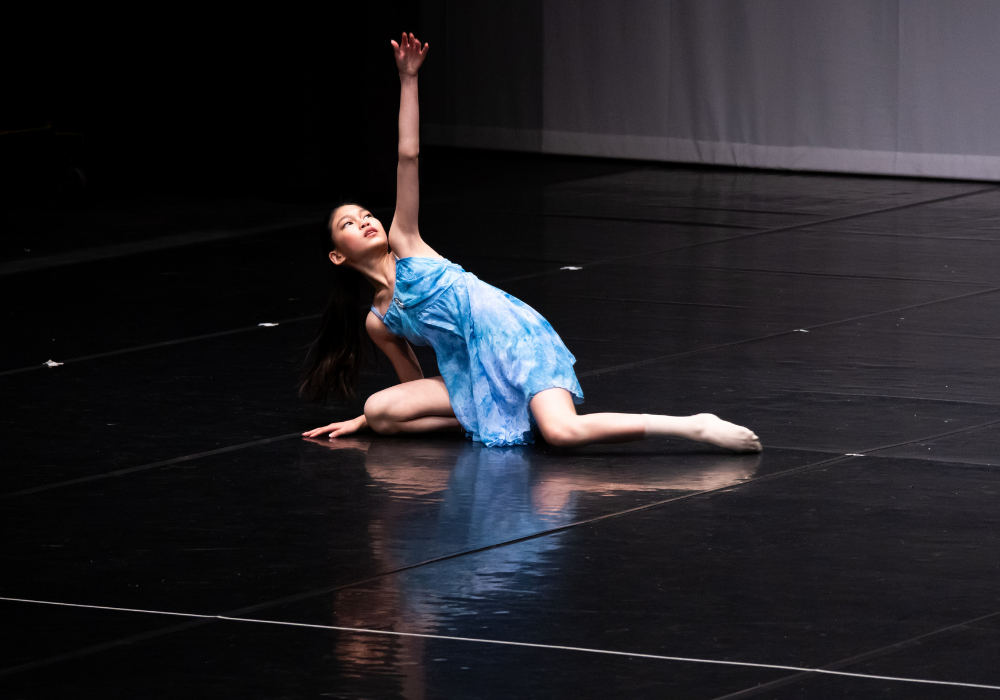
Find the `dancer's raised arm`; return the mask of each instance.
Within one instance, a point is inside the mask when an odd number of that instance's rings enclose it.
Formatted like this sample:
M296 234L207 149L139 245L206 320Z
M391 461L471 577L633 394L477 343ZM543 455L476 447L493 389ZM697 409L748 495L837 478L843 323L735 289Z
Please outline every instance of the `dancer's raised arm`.
M392 41L401 87L399 115L399 126L396 209L388 237L390 246L395 254L401 258L416 256L438 257L437 253L422 241L418 228L419 190L418 159L419 153L419 104L417 75L430 45L420 43L413 35L404 33L399 43Z

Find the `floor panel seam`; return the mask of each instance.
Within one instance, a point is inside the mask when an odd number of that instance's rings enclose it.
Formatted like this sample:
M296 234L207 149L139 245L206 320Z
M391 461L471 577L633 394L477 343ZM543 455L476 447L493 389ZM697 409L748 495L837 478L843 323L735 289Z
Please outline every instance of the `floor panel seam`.
M897 308L879 311L843 319L805 326L801 329L787 330L756 337L658 357L589 371L577 375L581 377L594 376L611 372L615 372L710 352L731 347L763 341L790 335L805 330L810 331L883 315L905 311L982 295L994 293L1000 291L1000 287L995 287Z
M1000 419L996 419L986 422L933 435L927 436L867 450L861 451L866 454L897 448L919 442L929 441L938 439L995 425L1000 424Z
M59 364L66 365L79 362L106 358L141 351L165 347L202 340L211 339L252 331L260 331L271 332L259 325L248 326L205 334L164 341L72 358L64 360ZM45 369L52 369L45 363L39 363L33 365L0 371L0 377L4 376ZM280 326L321 318L323 314L312 314L275 321L274 324Z
M173 633L226 616L235 616L302 601L322 595L354 587L389 576L445 561L563 532L572 528L634 513L701 496L730 490L752 483L778 478L810 469L846 461L848 456L836 456L776 473L721 487L684 495L650 504L572 523L540 532L471 550L446 555L390 570L380 572L360 580L329 586L236 609L222 616L202 616L198 621L131 636L31 663L0 671L0 675L6 675L102 651L125 644ZM65 603L52 603L62 605L84 607L100 607ZM4 600L19 600L29 603L26 599L0 598ZM184 613L163 613L180 615Z
M7 493L0 495L0 500L38 493L63 487L119 476L193 460L290 439L296 437L301 437L301 433L295 432L268 438L260 439L159 461L147 464L130 467L74 479L51 483Z
M962 236L941 236L892 233L876 231L855 231L838 229L826 230L819 230L815 231L807 229L803 232L817 234L834 234L868 236L892 238L913 239L919 239L937 241L960 241L994 243L1000 243L1000 239L996 238L985 238Z
M665 219L641 217L627 217L547 212L538 212L537 216L549 218L580 219L625 222L660 224L679 226L689 226L709 228L719 228L744 230L752 232L765 232L768 227L712 222L706 222L676 219ZM523 216L526 214L512 211L507 213Z
M45 484L0 495L0 500L33 494L67 486L75 485L170 465L294 438L301 433L295 432L182 456L156 462L53 483ZM1000 423L1000 419L931 436L924 436L912 440L865 450L855 454L865 454L907 445L916 442L931 440ZM831 455L850 456L851 453L840 453L835 451L816 448L764 445L773 449L784 449ZM579 376L587 376L604 370L596 370ZM831 392L818 391L814 393L838 394ZM927 460L928 461L948 462L950 460ZM846 394L851 395L869 396L869 394ZM888 397L906 399L907 397Z
M381 571L362 579L340 584L336 584L243 607L223 614L233 616L254 612L297 602L360 585L417 568L554 534L576 527L701 495L725 490L746 484L845 460L845 457L834 457L774 474L719 488L694 493L578 522L474 549L446 555L389 570ZM0 676L22 671L102 651L125 644L188 629L199 624L206 624L219 616L206 616L198 621L152 631L74 651L0 671ZM31 602L26 599L20 599L7 597L0 600ZM61 603L51 603L68 606L82 606L81 604ZM167 613L179 615L183 613Z
M995 282L982 282L948 279L938 279L919 277L907 277L840 273L744 267L725 266L678 262L670 262L655 266L659 269L699 269L727 272L737 272L768 275L780 275L802 277L813 277L852 280L871 280L895 282L913 282L917 283L980 287L995 287ZM655 254L674 251L659 251ZM645 265L645 269L653 266Z
M574 522L468 550L450 553L422 561L375 573L362 579L327 586L244 607L228 614L242 614L288 604L366 584L384 578L427 566L455 559L558 534L576 528L695 498L734 489L750 484L777 478L850 459L847 455L839 455L767 475L712 489L693 492L643 505Z
M892 207L824 219L817 221L751 232L747 234L723 239L667 248L656 251L633 254L600 260L586 265L588 267L612 263L637 257L643 257L742 239L748 237L799 229L831 222L862 217L879 213L909 208L970 196L997 189L995 185L979 190ZM540 272L500 279L496 284L502 284L556 273L562 270L549 270ZM20 368L0 372L0 376L28 371L32 368ZM100 356L109 356L113 354L124 354L132 349L123 350L100 354ZM177 344L186 340L182 339L177 341L161 341L165 344ZM947 281L911 280L946 283L956 283ZM781 274L810 274L802 273L784 272ZM150 346L139 346L136 351L144 349ZM957 284L982 284L965 282ZM93 358L89 356L74 361ZM47 366L42 362L38 367ZM696 266L680 266L684 267L698 267ZM220 334L228 333L223 330ZM199 336L191 340L202 338Z
M228 447L196 454L100 474L41 486L0 495L0 500L61 487L152 468L235 450L293 437L299 433L292 433L281 436ZM789 335L799 331L791 330L714 346L634 362L580 373L579 377L596 376L610 372L622 371L638 367L696 355L745 344L762 341ZM918 304L810 326L809 331L890 313L898 312L1000 291L1000 288L983 290ZM886 449L908 443L902 443L879 449Z
M117 259L133 255L156 251L173 249L256 235L263 235L311 225L313 218L298 217L283 223L239 229L229 229L210 231L196 231L172 234L136 241L128 241L99 247L82 249L32 258L19 259L0 262L0 276L7 276L45 270L68 265Z
M981 622L1000 616L1000 612L994 612L968 620L931 631L905 640L826 664L820 668L828 670L837 670L878 658L891 655L919 644L933 637L967 630L969 626ZM809 673L796 673L796 674L714 698L713 700L736 700L755 696L761 693L797 682L809 677Z
M358 628L233 617L219 616L221 620L227 621L324 629L357 633L433 639L514 646L532 648L590 653L668 661L780 670L792 670L810 674L823 674L868 679L996 690L1000 690L1000 686L950 681L846 672L827 668L811 668L772 664L662 655L562 645L553 645L525 642L403 632Z
M893 395L889 394L823 390L823 389L806 388L804 389L776 389L782 393L806 393L839 396L883 398L922 402L949 403L1000 408L1000 404L980 401L974 401L918 396Z
M144 614L178 616L192 618L200 623L217 621L335 631L352 633L427 639L539 649L587 653L676 662L793 671L800 675L823 674L875 680L999 690L1000 686L951 681L847 672L827 667L814 668L786 665L653 654L573 646L422 633L402 632L398 631L239 617L230 615L209 615L152 610L117 608L110 606L95 606L46 601L1 597L3 601L53 605ZM0 675L8 675L40 666L31 663L0 670ZM125 643L117 640L104 645L106 650ZM70 653L60 660L67 660L72 657ZM173 632L180 631L179 626L174 626ZM154 631L146 634L157 636Z
M850 214L836 216L818 220L811 222L778 227L754 233L748 235L753 236L762 235L806 228L810 226L816 226L834 222L860 218L877 214L908 209L951 200L963 198L998 190L998 185L991 185L968 192L955 194L911 203ZM697 247L703 245L711 245L712 241L692 245L691 247Z
M996 190L999 187L991 185L977 190L890 207L827 218L809 222L749 232L745 234L711 241L706 241L667 248L656 251L650 251L608 258L588 264L589 267L619 262L623 260L654 255L668 252L672 252L739 240L747 238L800 229L818 225L910 208L961 198ZM554 270L505 279L500 282L517 281L558 272Z

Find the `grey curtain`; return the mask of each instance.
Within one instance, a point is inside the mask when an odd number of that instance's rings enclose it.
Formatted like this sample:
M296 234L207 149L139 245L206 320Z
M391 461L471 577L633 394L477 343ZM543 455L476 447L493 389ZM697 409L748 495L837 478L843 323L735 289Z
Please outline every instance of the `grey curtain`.
M440 50L428 64L424 90L424 140L429 143L559 153L772 168L1000 180L1000 3L995 0L551 0L488 2L423 1L420 31Z

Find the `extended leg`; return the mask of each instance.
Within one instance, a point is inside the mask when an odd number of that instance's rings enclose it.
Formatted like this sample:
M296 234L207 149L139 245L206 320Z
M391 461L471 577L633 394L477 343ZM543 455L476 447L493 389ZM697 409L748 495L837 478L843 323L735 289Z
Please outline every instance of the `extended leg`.
M383 390L370 396L365 405L365 416L370 427L379 434L412 433L458 429L460 425L451 407L447 390L441 377L435 377L407 382Z
M577 415L570 393L563 389L550 389L539 393L531 400L531 411L546 441L553 445L569 447L593 443L624 442L659 436L677 437L708 443L741 452L762 450L757 436L748 429L722 420L711 414L704 414L682 417L636 414L604 413Z

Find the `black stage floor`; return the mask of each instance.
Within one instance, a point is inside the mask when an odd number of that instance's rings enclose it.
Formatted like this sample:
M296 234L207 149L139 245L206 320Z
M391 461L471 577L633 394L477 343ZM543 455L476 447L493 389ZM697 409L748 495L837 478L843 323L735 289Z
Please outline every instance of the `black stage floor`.
M588 410L681 414L710 411L755 429L766 446L762 456L740 456L669 439L567 451L544 446L490 450L455 437L392 439L368 435L334 444L297 438L298 432L359 413L361 403L315 408L295 397L294 373L324 300L324 267L303 223L318 218L323 206L166 198L12 209L0 279L4 297L0 383L3 399L1 697L440 698L955 698L996 696L1000 679L1000 186L978 183L791 174L441 151L428 159L421 230L441 253L534 306L548 318L575 354ZM384 359L363 378L362 396L393 381Z

